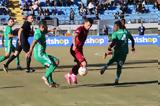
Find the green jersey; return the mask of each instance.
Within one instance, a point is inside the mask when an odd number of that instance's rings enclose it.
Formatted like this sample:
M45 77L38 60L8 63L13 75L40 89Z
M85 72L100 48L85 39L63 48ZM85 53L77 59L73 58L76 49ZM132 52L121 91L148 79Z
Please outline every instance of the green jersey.
M41 32L40 29L36 29L35 33L34 34L34 40L37 40L38 41L35 46L34 49L34 53L37 54L38 52L43 53L45 53L46 46L46 42L45 33Z
M46 33L41 32L40 29L37 29L34 34L34 40L38 41L34 47L34 56L35 60L39 62L43 65L46 66L51 66L49 65L54 64L55 66L55 61L59 60L56 58L56 57L48 55L45 51L46 47L46 40L45 35Z
M7 25L4 29L4 46L7 46L5 47L12 45L12 38L8 38L10 37L7 35L12 34L12 30L11 26L9 26Z
M117 54L128 54L128 39L131 39L132 35L125 29L119 29L119 30L113 33L112 36L112 41L115 40L116 44L115 42L114 53Z

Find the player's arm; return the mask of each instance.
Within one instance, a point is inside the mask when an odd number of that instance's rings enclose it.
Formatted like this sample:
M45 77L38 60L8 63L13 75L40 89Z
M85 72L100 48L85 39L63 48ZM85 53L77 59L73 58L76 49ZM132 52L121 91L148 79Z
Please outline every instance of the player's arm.
M41 34L40 33L35 31L34 38L34 40L33 40L31 45L30 48L29 52L27 53L27 57L30 57L32 54L34 47L37 43L41 36Z
M116 42L116 34L114 32L112 35L112 40L108 47L108 51L106 53L105 51L104 58L104 60L107 56L108 55L112 55L112 48L115 46Z
M35 35L34 34L34 28L32 27L29 34L31 36Z
M104 53L104 58L103 56L104 60L108 55L112 55L112 48L115 44L113 40L109 45L108 47L108 51Z
M23 30L23 28L20 28L18 32L18 38L20 41L20 37Z
M1 35L2 39L2 47L4 47L4 34Z
M108 51L112 51L112 49L115 45L116 43L116 39L113 39L111 43L110 43L108 47Z
M9 40L8 41L9 45L11 45L13 36L14 36L12 33L11 28L9 28L7 29L8 35Z
M78 34L76 33L74 33L73 39L72 43L73 41L73 50L75 51L77 47L75 46L77 46L76 43L76 39L78 36Z
M74 34L72 44L73 42L73 46L72 50L75 51L77 47L76 40L77 38L80 34L82 30L80 27L77 29L76 29Z
M108 51L112 51L112 48L115 46L117 37L115 32L114 34L113 32L112 36L112 40L108 47Z
M130 38L132 45L131 43L132 49L130 50L135 51L135 41L133 37L130 32L128 32L129 40Z
M23 28L20 28L18 32L18 36L19 42L17 43L21 44L20 39L21 34L23 30Z
M12 33L11 28L9 28L5 31L8 33L8 37L11 38L13 38L14 35Z
M145 27L143 27L144 29L145 32Z
M27 57L30 57L32 54L34 47L38 41L39 40L33 40L29 51L27 54Z
M10 38L13 38L13 34L8 34L9 39Z
M13 34L9 33L8 35L9 39L9 42L7 43L11 44L12 42Z

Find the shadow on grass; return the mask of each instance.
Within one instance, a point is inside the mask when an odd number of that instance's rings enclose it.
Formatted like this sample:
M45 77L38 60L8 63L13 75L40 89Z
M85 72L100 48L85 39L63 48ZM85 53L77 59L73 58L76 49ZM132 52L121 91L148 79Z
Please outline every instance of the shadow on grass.
M129 64L142 64L147 63L145 64L150 63L157 63L158 65L158 60L135 60L133 61L129 61L125 63L125 66L127 66ZM102 67L106 64L102 63L98 63L100 64L88 64L88 67ZM72 68L74 66L72 65L60 65L57 69L61 70L60 69L68 68ZM42 66L38 67L33 67L31 68L38 69L44 69L44 67L40 67ZM127 68L144 68L146 67L124 67L124 69ZM9 71L16 70L18 69L15 68L9 68ZM3 70L1 69L0 69L1 72ZM96 69L91 69L94 70ZM113 65L115 65L114 63ZM97 70L98 70L98 69L97 68ZM23 70L22 69L22 71L23 71ZM61 72L61 71L60 70L60 72Z
M154 66L134 66L136 67L128 66L124 66L123 69L134 69L143 68L147 68L156 67ZM45 69L44 67L31 67L37 71L34 73L45 73L41 71L41 72L37 70L42 70L42 69L46 70ZM70 70L60 67L59 66L56 70L56 72L66 72ZM92 68L88 67L88 71L100 71L101 68ZM13 71L24 71L25 73L25 69L21 70L18 70L14 68L12 68L8 70L8 72ZM106 70L116 70L116 66L115 68L109 68ZM3 71L2 68L0 71ZM70 68L71 70L71 67Z
M157 63L158 65L158 60L136 60L132 61L129 61L125 63L125 66L131 64L142 64L147 63L145 64L149 63L147 64L152 63ZM88 64L87 68L88 67L102 67L106 64L102 63L97 63L99 64ZM74 66L72 65L62 65L58 67L60 69L67 68L71 68ZM38 69L45 68L43 67L34 67L32 68ZM137 67L132 67L135 68ZM114 63L113 65L115 65ZM124 66L124 68L125 68L125 67ZM127 67L126 66L126 68L127 68Z
M8 89L17 88L21 88L25 86L6 86L4 87L0 87L0 89Z
M69 89L73 88L86 87L111 87L109 86L113 87L111 86L118 87L130 87L140 85L156 84L158 85L158 80L155 80L151 81L146 81L132 82L126 82L120 83L117 85L116 85L113 83L107 83L93 84L86 84L80 85L66 86L61 86L61 89Z

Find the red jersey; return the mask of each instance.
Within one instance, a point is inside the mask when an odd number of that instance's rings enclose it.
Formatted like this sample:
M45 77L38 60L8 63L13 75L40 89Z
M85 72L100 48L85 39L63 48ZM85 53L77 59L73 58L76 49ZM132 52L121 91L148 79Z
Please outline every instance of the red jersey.
M83 49L83 46L87 37L88 33L88 30L85 29L84 26L82 26L78 27L75 31L75 33L79 36L76 36L75 41L75 43L76 47L81 49L82 47Z

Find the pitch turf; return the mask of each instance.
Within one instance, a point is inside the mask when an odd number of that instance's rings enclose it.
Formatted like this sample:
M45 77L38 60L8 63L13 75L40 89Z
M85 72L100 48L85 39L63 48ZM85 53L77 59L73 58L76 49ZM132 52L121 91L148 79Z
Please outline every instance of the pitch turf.
M108 57L105 61L102 57L103 53L106 49L106 47L88 47L84 48L84 53L88 61L88 68L89 72L87 76L83 77L78 76L79 81L78 85L68 86L64 79L64 74L68 72L73 64L73 59L69 53L69 48L61 47L55 47L47 49L48 53L54 55L60 59L60 67L56 69L56 71L53 76L56 81L60 84L60 88L49 88L45 85L41 79L41 77L44 73L45 69L38 63L33 60L31 65L36 68L36 72L28 74L22 71L15 70L15 61L10 66L11 69L8 74L2 71L2 62L0 67L0 106L158 106L160 105L159 101L160 97L159 87L157 83L160 78L158 70L158 62L159 48L155 46L136 46L136 52L129 54L125 65L123 71L120 81L120 85L116 86L113 85L115 74L116 66L114 65L109 68L102 77L100 74L98 69L111 57ZM21 54L21 63L24 68L25 65L24 54ZM0 55L4 54L0 51Z

